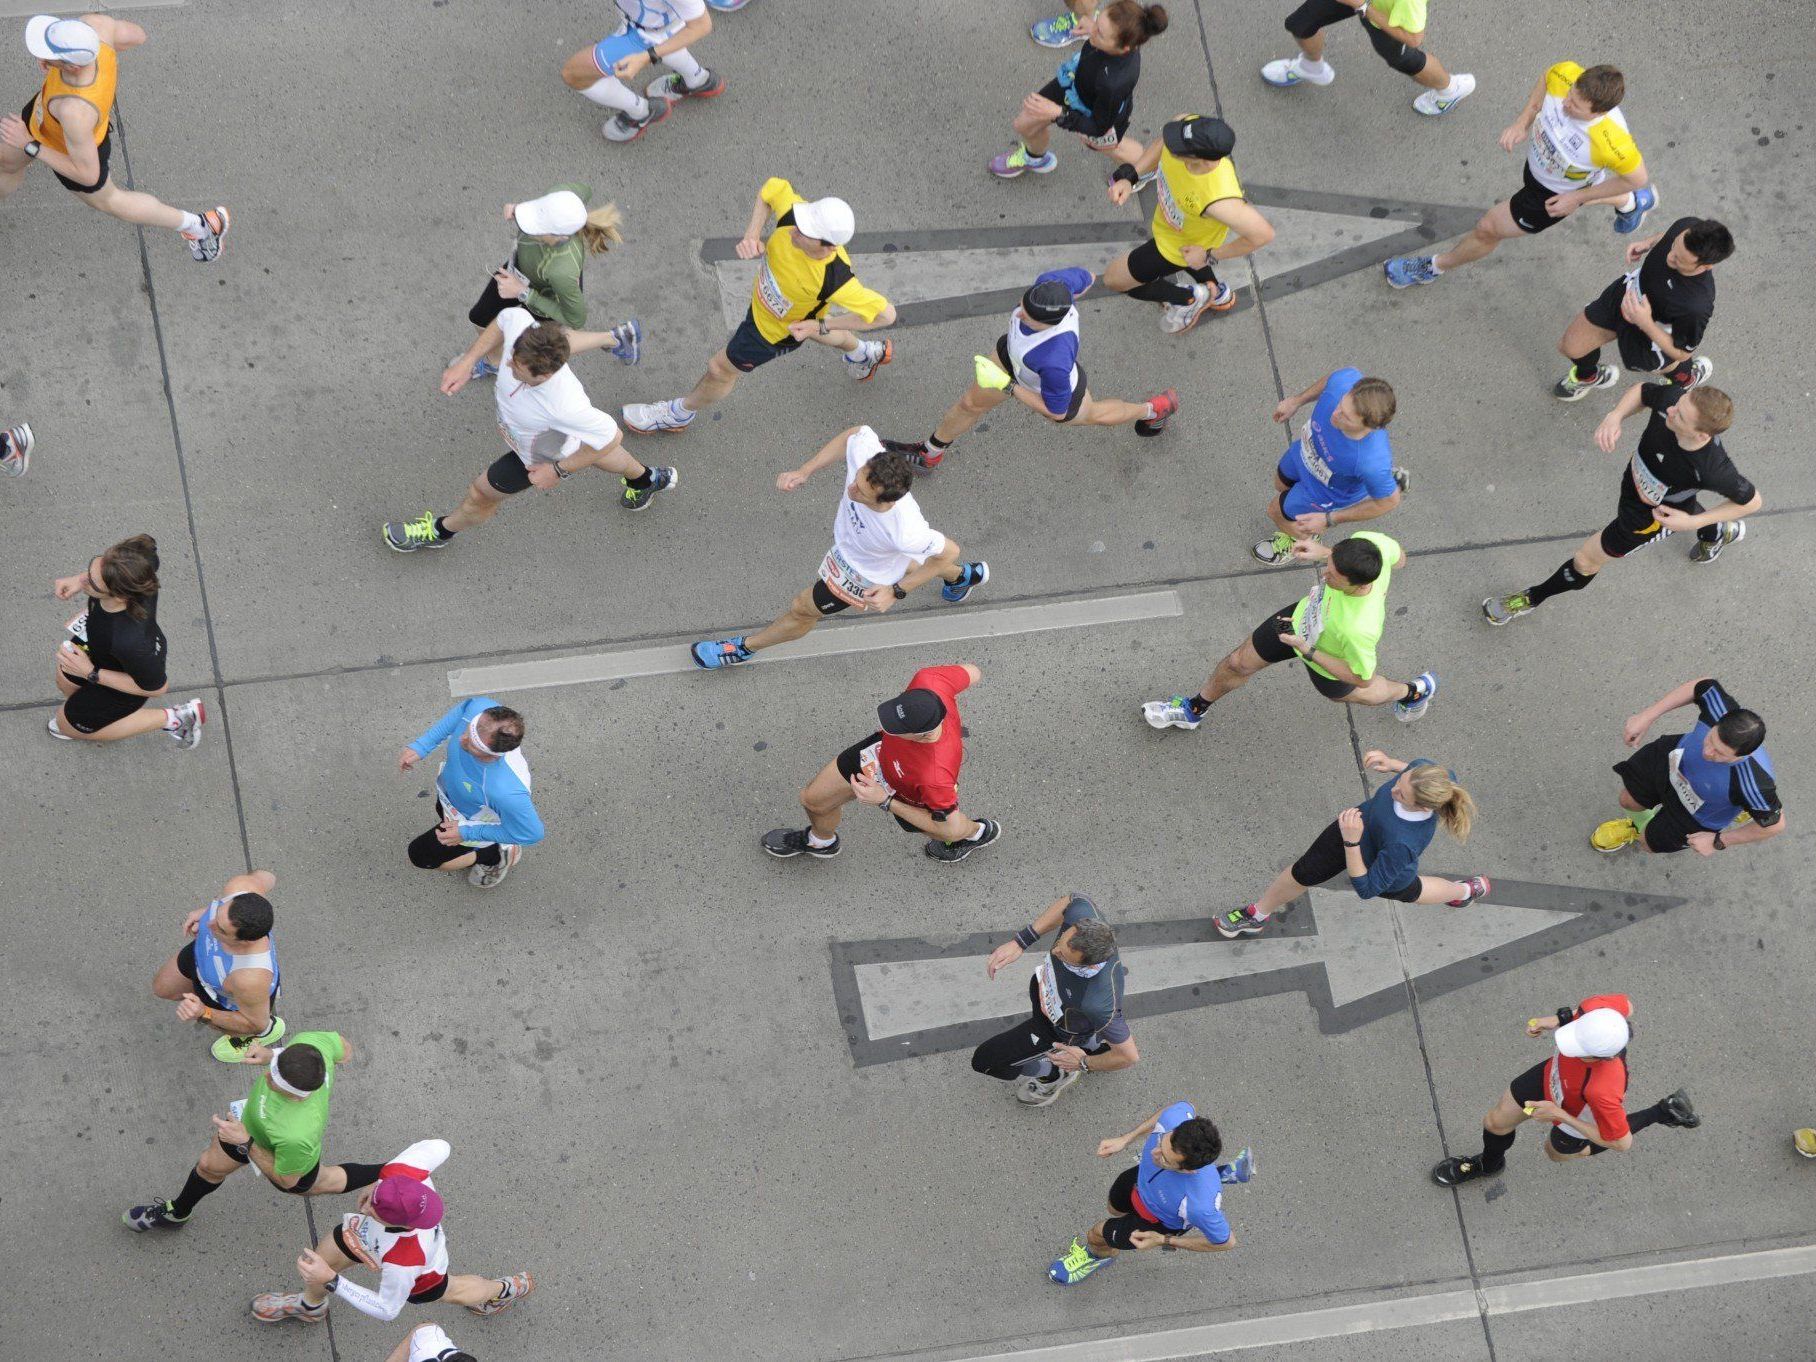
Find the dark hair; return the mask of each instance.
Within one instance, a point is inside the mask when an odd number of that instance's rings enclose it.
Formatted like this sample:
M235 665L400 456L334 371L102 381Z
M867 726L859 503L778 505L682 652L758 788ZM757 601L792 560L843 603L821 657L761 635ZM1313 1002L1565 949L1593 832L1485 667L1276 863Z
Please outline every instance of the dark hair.
M1624 95L1624 75L1613 65L1601 64L1582 71L1575 80L1574 87L1588 102L1592 111L1597 114L1605 113L1619 105Z
M565 330L551 323L542 323L520 334L512 349L513 358L521 360L534 377L544 378L554 374L569 361L571 353L569 338Z
M326 1062L322 1053L311 1045L292 1045L283 1049L277 1058L278 1073L290 1086L310 1094L321 1088L326 1078Z
M474 1355L463 1350L458 1350L445 1354L439 1362L478 1362Z
M1216 1126L1209 1118L1198 1116L1184 1121L1171 1132L1173 1150L1185 1170L1193 1170L1207 1167L1215 1163L1222 1151L1222 1138Z
M245 892L234 897L227 906L227 917L240 941L254 941L268 935L274 922L273 906L264 896L255 892Z
M1083 919L1073 926L1068 937L1070 946L1080 955L1080 963L1087 966L1100 964L1108 960L1116 951L1114 932L1110 924L1099 919Z
M1715 726L1714 730L1718 738L1738 755L1744 756L1756 750L1763 744L1766 733L1764 721L1757 713L1744 709L1737 709L1722 717Z
M146 534L140 534L116 543L100 555L100 581L92 583L106 594L124 599L128 615L135 619L145 620L160 591L158 576L159 560L155 538Z
M523 740L525 727L523 716L513 709L503 706L494 706L482 711L482 717L492 719L497 727L485 744L493 751L502 754L518 749Z
M1684 232L1682 239L1684 245L1696 258L1699 264L1712 266L1728 259L1734 253L1735 245L1732 234L1725 225L1715 220L1709 219L1700 221Z
M911 490L914 476L913 466L906 452L886 448L871 458L864 467L880 502L891 504L899 500Z
M1330 562L1344 578L1355 585L1368 585L1376 581L1382 572L1384 560L1380 549L1370 540L1352 537L1337 543L1331 554Z
M1116 0L1104 10L1104 17L1111 23L1119 45L1132 50L1138 48L1167 29L1169 20L1166 9L1160 4L1143 5L1137 0Z

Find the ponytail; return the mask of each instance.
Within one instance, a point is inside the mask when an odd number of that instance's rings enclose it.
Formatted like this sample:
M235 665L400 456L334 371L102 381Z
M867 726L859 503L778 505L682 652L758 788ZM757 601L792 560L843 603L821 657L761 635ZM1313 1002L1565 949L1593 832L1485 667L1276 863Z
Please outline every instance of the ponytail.
M1143 5L1137 0L1115 0L1104 13L1112 22L1120 44L1129 50L1137 49L1150 39L1166 31L1170 19L1164 6L1158 3Z
M1475 804L1470 794L1440 766L1413 767L1410 778L1411 793L1417 808L1435 810L1444 829L1460 842L1465 842L1471 830L1475 813Z
M107 594L125 600L128 615L137 620L148 619L151 604L156 600L160 587L157 575L159 564L155 538L141 533L113 545L101 555L101 582L96 584Z
M622 215L614 204L607 204L589 212L586 221L579 234L587 255L604 254L611 246L623 243L623 236L621 231Z

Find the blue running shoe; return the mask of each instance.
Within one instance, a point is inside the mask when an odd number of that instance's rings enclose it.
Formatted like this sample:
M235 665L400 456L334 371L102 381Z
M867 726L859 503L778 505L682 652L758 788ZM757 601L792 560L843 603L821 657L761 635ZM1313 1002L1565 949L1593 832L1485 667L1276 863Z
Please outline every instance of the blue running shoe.
M498 375L499 368L486 360L482 359L475 363L470 373L470 380L475 381Z
M610 333L615 342L609 353L627 365L637 365L640 360L643 331L639 321L632 319L612 328Z
M1074 1239L1069 1249L1063 1257L1051 1263L1047 1271L1051 1280L1062 1285L1071 1285L1079 1282L1114 1260L1110 1257L1099 1257L1091 1253L1080 1240Z
M734 12L743 8L750 0L706 0L710 7L718 12Z
M1612 229L1619 234L1630 234L1637 231L1650 211L1657 206L1658 198L1656 192L1649 187L1642 187L1634 192L1635 204L1631 210L1617 212Z
M710 670L727 668L745 663L754 655L746 646L742 635L722 640L703 640L692 645L690 652L696 666Z
M1393 706L1396 717L1403 722L1410 722L1424 715L1439 687L1439 680L1434 673L1427 671L1414 678L1412 683L1418 690L1417 699L1396 701Z
M1061 49L1083 42L1085 35L1075 15L1069 11L1056 17L1038 21L1031 26L1031 37L1042 47Z
M1230 1164L1219 1166L1220 1181L1225 1185L1234 1184L1247 1184L1257 1173L1257 1162L1251 1147L1244 1147Z
M941 590L942 599L949 603L962 603L972 591L988 582L990 571L987 563L979 561L963 564L963 574L956 582L946 583Z
M1384 264L1383 269L1389 283L1397 289L1431 282L1440 276L1432 256L1409 256L1392 258Z

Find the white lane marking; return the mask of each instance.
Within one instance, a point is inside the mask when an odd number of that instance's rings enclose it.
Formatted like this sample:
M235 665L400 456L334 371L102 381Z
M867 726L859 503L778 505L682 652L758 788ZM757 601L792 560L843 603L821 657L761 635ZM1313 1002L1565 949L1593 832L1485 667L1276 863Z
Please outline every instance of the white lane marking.
M1816 1273L1816 1244L1556 1277L1485 1287L1479 1292L1463 1289L1371 1301L1355 1305L1043 1347L954 1358L949 1351L894 1355L896 1362L933 1362L937 1357L952 1362L1177 1362L1181 1359L1457 1321L1483 1314L1495 1316L1677 1291Z
M1015 635L1025 633L1182 616L1179 594L1167 591L986 609L918 612L910 616L823 626L801 640L762 652L750 665ZM449 690L454 697L696 671L686 642L653 647L457 669L448 674Z
M105 14L136 9L179 7L185 4L187 0L128 0L128 3L93 3L79 8L78 12L88 12ZM0 18L29 17L42 13L52 12L52 8L38 0L0 0Z

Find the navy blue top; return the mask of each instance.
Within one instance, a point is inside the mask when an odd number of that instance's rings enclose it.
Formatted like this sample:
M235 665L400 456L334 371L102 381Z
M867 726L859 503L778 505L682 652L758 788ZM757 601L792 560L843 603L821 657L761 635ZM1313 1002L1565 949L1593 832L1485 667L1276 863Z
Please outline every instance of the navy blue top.
M1360 851L1368 873L1350 880L1358 896L1365 899L1409 886L1417 875L1420 857L1435 835L1438 823L1437 815L1411 821L1395 808L1391 787L1399 778L1398 772L1360 805L1364 823ZM1409 762L1407 769L1435 763L1420 757Z

